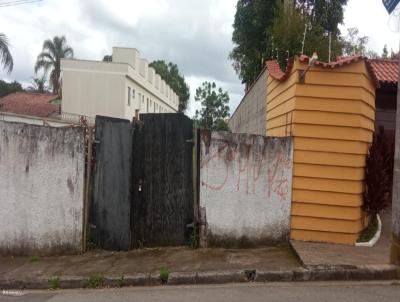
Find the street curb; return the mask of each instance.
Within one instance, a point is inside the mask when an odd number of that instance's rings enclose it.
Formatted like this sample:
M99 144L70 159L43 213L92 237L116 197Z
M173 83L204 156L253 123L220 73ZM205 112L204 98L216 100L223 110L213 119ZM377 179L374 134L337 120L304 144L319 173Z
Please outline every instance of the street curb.
M200 272L176 272L169 275L168 282L164 285L184 285L207 284L218 284L252 282L295 282L318 281L356 281L379 280L396 280L400 279L400 267L393 265L367 265L363 266L313 266L306 268L298 268L294 270L284 271L260 271L254 270L226 271L220 272L216 271ZM163 284L158 273L141 273L133 275L124 275L123 279L120 277L104 277L101 287L152 286L158 286ZM50 281L41 279L11 280L0 279L0 290L19 289L50 289ZM70 289L85 288L87 285L88 277L66 276L60 278L60 289Z

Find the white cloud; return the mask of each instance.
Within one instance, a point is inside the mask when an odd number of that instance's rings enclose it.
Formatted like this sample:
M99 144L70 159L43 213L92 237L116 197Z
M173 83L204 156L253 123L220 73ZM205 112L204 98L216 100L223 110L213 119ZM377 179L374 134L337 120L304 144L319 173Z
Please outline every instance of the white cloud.
M143 56L150 60L163 59L177 63L191 87L191 101L189 115L193 114L198 105L194 103L195 89L205 80L214 81L231 95L230 107L232 113L243 95L243 88L228 59L228 55L233 46L231 41L232 27L237 0L144 0L44 0L38 3L0 8L0 31L7 35L11 44L11 51L14 58L14 72L9 76L0 69L0 78L9 80L14 79L27 84L33 74L33 69L36 57L41 50L43 41L56 35L65 34L69 44L74 48L76 57L99 60L106 54L110 53L113 46L128 46L138 48ZM345 24L342 28L342 33L346 32L345 28L358 27L361 34L370 36L369 46L380 54L385 44L397 51L399 43L399 33L393 32L393 23L399 23L400 19L388 16L381 2L376 0L349 0L345 13Z
M400 34L398 31L398 25L400 21L400 18L394 14L389 16L382 3L382 1L374 0L350 0L345 10L344 21L344 26L342 26L342 34L346 34L347 32L346 28L356 27L359 29L360 35L369 37L368 47L381 54L385 44L387 44L389 51L392 49L396 51L399 49L399 41Z

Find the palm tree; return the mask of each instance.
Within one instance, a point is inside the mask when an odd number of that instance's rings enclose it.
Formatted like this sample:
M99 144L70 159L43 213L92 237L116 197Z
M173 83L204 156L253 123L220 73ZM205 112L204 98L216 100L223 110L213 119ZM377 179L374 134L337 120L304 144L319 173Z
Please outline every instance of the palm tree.
M33 91L41 93L46 92L47 88L46 83L47 82L46 75L41 76L43 77L32 77L31 86L28 87L28 89Z
M73 58L74 53L72 48L68 45L65 36L55 36L52 41L49 39L44 41L42 51L37 57L37 61L35 65L35 74L42 68L46 74L51 68L50 78L50 82L53 89L53 93L58 94L60 86L59 81L61 71L60 66L60 62L62 58Z
M9 45L7 37L2 33L0 33L0 57L1 63L3 66L7 71L10 74L13 69L13 59L10 52L9 47Z

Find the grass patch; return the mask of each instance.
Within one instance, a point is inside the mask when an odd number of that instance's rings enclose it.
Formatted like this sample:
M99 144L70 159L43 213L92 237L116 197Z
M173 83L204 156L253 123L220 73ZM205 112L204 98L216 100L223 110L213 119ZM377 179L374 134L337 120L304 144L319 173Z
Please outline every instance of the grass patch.
M166 284L167 283L169 278L170 272L167 268L163 267L160 270L160 274L159 276L162 283L162 284Z
M252 281L254 281L256 276L256 271L255 269L253 270L245 270L244 273L246 277L249 282Z
M124 285L124 276L122 273L122 276L121 274L117 280L117 286L119 287L123 287Z
M59 289L60 287L60 280L59 276L55 275L52 275L48 280L48 282L50 286L51 289Z
M103 286L104 282L104 277L102 274L98 273L97 273L90 276L86 283L86 287L89 288L98 288Z
M362 231L357 240L357 242L369 242L373 237L376 233L378 229L378 221L377 216L374 216L370 221L369 225Z
M28 262L36 262L40 260L39 256L30 256L28 260L30 261Z

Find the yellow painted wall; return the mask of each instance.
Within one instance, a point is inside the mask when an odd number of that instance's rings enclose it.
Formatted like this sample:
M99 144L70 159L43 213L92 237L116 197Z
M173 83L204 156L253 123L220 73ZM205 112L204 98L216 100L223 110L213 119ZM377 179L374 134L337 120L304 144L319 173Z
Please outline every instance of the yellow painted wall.
M354 244L364 225L362 202L365 156L373 136L375 112L375 90L364 61L354 62L348 65L331 68L311 67L306 74L304 84L299 83L299 70L307 69L307 64L296 60L289 76L283 81L279 81L269 75L267 81L267 99L266 132L267 136L285 136L292 135L294 139L294 158L291 223L291 238L297 240L317 241L350 244Z

